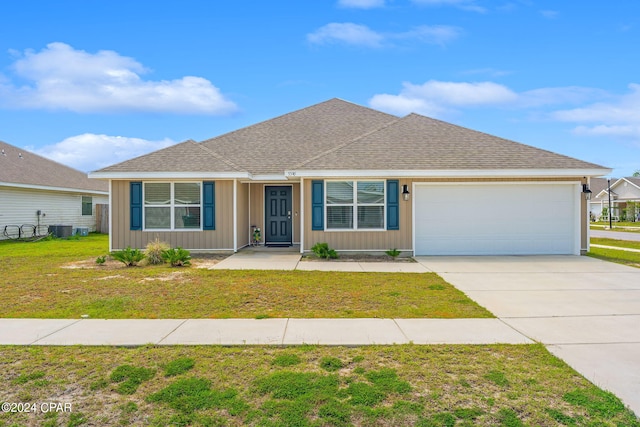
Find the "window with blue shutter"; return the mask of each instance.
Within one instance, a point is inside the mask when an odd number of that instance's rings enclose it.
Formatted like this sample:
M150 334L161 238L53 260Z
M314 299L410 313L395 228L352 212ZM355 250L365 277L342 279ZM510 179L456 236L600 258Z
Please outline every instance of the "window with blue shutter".
M203 184L203 230L215 230L215 181L204 181Z
M130 182L130 230L142 230L142 182Z
M399 180L387 180L387 230L399 230Z
M324 182L321 180L314 180L311 185L312 187L312 230L324 230Z

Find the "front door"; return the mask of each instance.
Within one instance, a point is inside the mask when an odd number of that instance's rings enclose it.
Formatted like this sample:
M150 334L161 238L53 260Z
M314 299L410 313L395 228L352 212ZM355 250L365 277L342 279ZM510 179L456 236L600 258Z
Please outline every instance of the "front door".
M292 245L292 186L266 186L265 189L265 244L268 246L288 246Z

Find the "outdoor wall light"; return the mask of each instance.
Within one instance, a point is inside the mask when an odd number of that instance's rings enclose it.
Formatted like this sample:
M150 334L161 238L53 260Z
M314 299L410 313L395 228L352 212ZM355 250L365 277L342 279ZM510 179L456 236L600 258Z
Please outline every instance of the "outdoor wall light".
M582 187L583 187L582 192L584 195L586 200L590 200L591 198L592 192L589 188L588 184L583 184Z
M410 193L408 189L408 185L403 185L403 187L402 196L404 201L408 201L409 199Z

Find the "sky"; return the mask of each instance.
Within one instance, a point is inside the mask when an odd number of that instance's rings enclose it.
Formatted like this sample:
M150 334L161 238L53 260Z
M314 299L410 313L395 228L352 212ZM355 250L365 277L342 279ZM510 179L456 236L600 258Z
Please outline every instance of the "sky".
M417 113L612 168L614 177L627 176L640 169L640 1L632 0L601 2L514 0L307 0L300 1L124 0L38 1L3 2L0 32L0 140L87 172L189 139L200 141L336 97L400 116Z

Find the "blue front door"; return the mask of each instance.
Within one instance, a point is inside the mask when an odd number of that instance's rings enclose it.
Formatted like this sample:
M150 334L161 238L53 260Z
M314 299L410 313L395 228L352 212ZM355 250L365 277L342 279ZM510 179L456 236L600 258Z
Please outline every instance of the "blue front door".
M292 187L288 186L265 186L265 228L264 232L266 245L279 246L288 246L292 245Z

